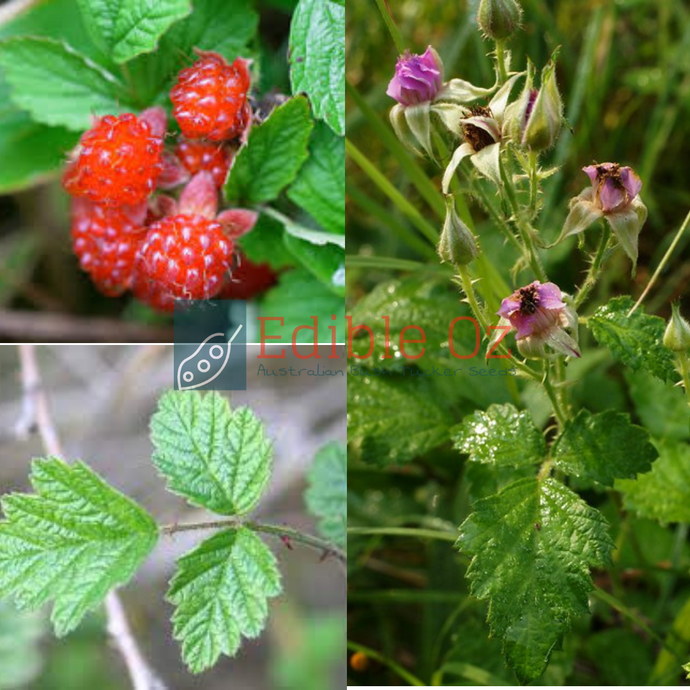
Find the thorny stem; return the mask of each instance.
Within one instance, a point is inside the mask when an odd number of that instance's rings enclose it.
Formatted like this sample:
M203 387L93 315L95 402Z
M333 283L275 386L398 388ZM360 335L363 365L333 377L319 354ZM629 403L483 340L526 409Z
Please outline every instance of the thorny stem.
M654 273L645 289L627 315L629 317L633 314L644 300L666 265L686 229L690 223L690 213L689 211L681 226L668 249Z
M529 159L530 167L529 171L530 175L530 217L533 221L537 213L538 187L538 156L536 152L530 150Z
M679 352L677 355L677 359L679 363L680 371L686 395L690 404L690 366L688 360L688 356L686 352Z
M550 379L550 371L548 362L544 360L544 373L542 381L543 386L551 402L554 413L559 423L559 426L562 428L566 420L566 416L561 408L561 403L557 393Z
M344 551L327 541L310 534L304 533L290 527L261 523L253 521L243 521L235 519L217 521L163 525L159 529L161 533L169 536L181 532L244 527L253 531L272 535L288 541L288 543L299 543L320 552L324 558L332 556L343 564L347 564L347 556Z
M64 458L60 441L54 426L47 399L43 390L41 377L35 353L35 346L30 344L19 344L19 351L24 399L22 418L18 425L18 430L30 431L34 426L38 429L46 454ZM132 633L120 600L115 591L110 591L106 597L105 602L107 617L107 628L126 664L134 690L150 690L154 685L159 688L164 687L146 661Z
M506 54L503 40L496 40L495 44L496 48L495 53L498 72L499 82L500 85L504 84L508 78L508 74L506 64Z
M574 299L575 307L579 307L586 299L596 283L599 277L603 260L608 246L611 233L608 223L604 223L604 227L596 254L590 265L586 278Z

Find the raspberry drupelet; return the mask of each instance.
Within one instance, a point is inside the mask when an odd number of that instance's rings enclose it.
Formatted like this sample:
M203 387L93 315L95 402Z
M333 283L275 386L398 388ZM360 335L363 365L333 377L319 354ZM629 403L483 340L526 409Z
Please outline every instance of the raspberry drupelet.
M173 106L173 115L177 121L184 136L191 139L204 138L214 141L221 141L238 137L246 127L251 115L246 96L250 86L250 77L246 61L238 57L231 65L220 55L216 53L198 51L201 57L190 67L181 71L170 95Z
M226 179L231 160L231 155L228 149L221 144L198 141L182 141L175 149L175 154L186 170L192 175L202 171L207 171L211 174L215 183L218 188L222 187Z
M146 200L154 190L162 168L161 160L164 132L160 132L145 116L138 117L128 112L118 117L108 115L97 120L93 127L81 137L77 158L69 164L63 179L64 187L71 195L88 199L93 202L111 206L134 205Z

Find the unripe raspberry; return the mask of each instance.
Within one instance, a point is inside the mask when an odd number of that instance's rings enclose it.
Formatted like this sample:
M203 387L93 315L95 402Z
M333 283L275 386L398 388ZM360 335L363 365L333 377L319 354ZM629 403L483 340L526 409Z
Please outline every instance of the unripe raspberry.
M223 285L232 262L233 242L227 238L220 223L200 215L181 213L157 222L151 226L137 258L137 281L147 279L155 283L159 289L174 298L189 299L208 299L216 295Z
M191 139L204 138L214 141L221 141L239 136L247 125L250 113L247 103L247 95L250 85L250 77L246 61L239 57L230 65L220 54L207 52L190 67L181 71L170 95L173 106L173 115L177 121L184 136Z
M509 38L520 26L522 9L516 0L481 0L478 10L477 19L480 28L484 35L494 40L501 40Z
M206 143L199 141L182 141L175 149L175 154L186 170L192 175L205 170L211 174L217 188L222 187L226 179L231 160L231 156L229 150L221 144Z
M98 120L95 125L81 137L78 156L68 167L63 179L64 188L72 195L86 198L93 202L108 205L134 205L146 200L155 188L157 179L162 169L161 156L163 148L163 136L154 130L149 122L130 113L117 117L108 115Z
M134 209L105 207L82 200L75 200L73 208L72 239L74 251L79 260L81 268L88 273L99 290L108 296L118 296L131 287L134 264L138 250L146 235L146 231L142 224L145 208Z

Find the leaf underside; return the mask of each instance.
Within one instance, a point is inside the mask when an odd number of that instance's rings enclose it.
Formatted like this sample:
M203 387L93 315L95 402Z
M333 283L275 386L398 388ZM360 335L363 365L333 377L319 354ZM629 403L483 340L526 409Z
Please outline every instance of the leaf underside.
M333 543L345 549L347 541L346 533L347 511L347 458L345 445L333 442L328 444L319 450L315 458L314 463L308 474L309 487L305 493L305 499L310 512L320 518L318 526L321 534Z

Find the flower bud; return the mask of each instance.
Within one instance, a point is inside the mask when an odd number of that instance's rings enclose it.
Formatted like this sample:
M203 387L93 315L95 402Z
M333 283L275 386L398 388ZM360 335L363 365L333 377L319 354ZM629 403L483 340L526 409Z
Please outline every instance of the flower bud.
M477 19L480 28L484 35L495 40L501 40L509 38L520 26L522 10L520 6L516 0L481 0L478 10Z
M443 85L443 63L437 52L430 45L423 55L418 55L407 52L399 57L396 65L395 74L388 86L386 94L403 106L411 106L433 101Z
M475 238L471 231L460 219L456 211L453 195L447 195L446 200L446 216L437 250L439 256L442 262L446 262L455 265L466 265L478 256L479 250Z
M542 71L540 89L536 90L532 86L531 75L528 71L528 77L522 94L518 101L518 105L512 115L510 134L512 139L517 143L535 152L539 152L549 148L554 144L560 132L563 119L563 103L558 89L555 72L555 53L551 60Z
M669 349L676 352L690 352L690 324L681 316L678 304L672 304L672 315L669 321L664 334L663 341L664 346Z

